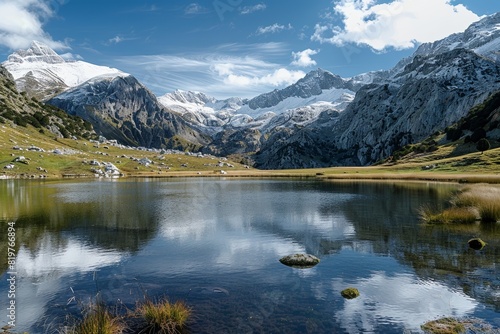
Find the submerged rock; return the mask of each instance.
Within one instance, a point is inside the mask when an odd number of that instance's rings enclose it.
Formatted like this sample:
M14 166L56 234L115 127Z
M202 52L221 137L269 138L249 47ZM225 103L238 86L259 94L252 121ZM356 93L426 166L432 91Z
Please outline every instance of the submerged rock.
M288 266L300 268L310 268L316 265L320 262L319 258L309 254L294 254L282 257L279 261L283 264L284 264Z
M482 239L478 238L472 238L474 239L470 239L468 242L469 247L475 250L479 250L483 249L486 245L486 244Z
M353 299L359 297L360 294L358 289L351 287L348 288L341 291L342 298L343 297L347 299Z
M421 329L427 334L439 334L443 333L450 334L471 333L494 334L499 334L498 328L497 328L481 319L470 317L462 318L458 318L446 317L441 319L433 320L421 325Z

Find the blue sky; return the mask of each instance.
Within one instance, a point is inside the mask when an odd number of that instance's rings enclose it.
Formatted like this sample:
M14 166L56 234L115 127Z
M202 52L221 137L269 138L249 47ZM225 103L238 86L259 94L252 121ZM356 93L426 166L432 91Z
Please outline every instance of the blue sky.
M344 77L348 77L372 70L389 69L402 58L411 54L420 43L438 40L452 33L462 31L471 23L486 15L500 11L500 1L496 0L293 0L168 0L0 0L0 60L4 61L13 50L27 48L32 40L44 42L66 57L118 68L135 76L159 96L176 89L201 91L218 98L234 96L249 97L291 84L318 66Z

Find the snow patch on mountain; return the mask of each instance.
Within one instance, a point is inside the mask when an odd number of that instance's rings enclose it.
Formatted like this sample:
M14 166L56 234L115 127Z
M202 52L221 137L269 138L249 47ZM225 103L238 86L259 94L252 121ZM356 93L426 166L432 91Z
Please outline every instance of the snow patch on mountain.
M321 94L316 95L306 98L297 97L295 96L289 97L272 107L253 109L246 105L239 109L238 113L247 115L256 118L268 112L272 112L276 114L280 114L290 110L312 105L317 104L340 111L344 109L354 97L355 93L348 89L339 89L334 88L323 90Z
M288 97L271 107L253 109L249 106L248 101L237 98L233 98L225 100L217 100L202 93L196 92L176 91L164 95L158 98L159 102L168 109L180 113L189 122L198 129L212 136L217 133L226 129L260 129L264 131L269 130L271 125L288 126L305 125L315 120L322 112L327 110L339 112L345 109L355 96L354 92L348 89L331 88L322 90L320 94L304 98L296 96Z
M500 12L486 17L470 25L464 32L453 34L446 38L432 43L424 43L417 49L414 55L434 55L458 49L469 49L480 55L484 56L499 62L500 60Z

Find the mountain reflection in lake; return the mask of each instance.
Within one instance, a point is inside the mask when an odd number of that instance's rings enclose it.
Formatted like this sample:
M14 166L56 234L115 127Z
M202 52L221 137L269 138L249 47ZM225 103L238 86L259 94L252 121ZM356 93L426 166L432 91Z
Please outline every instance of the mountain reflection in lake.
M189 328L192 333L399 333L405 332L419 333L421 323L443 316L474 316L500 327L500 271L496 262L500 252L500 227L496 224L487 226L469 225L456 228L441 226L424 226L419 223L417 211L424 204L442 208L457 185L426 183L329 182L296 180L200 179L163 180L37 181L5 180L0 183L0 208L2 225L15 220L17 232L17 332L53 333L64 323L66 314L79 314L78 302L87 302L99 291L109 305L124 305L131 308L146 294L153 298L167 297L171 300L182 299L193 308L194 315ZM316 267L302 270L287 267L278 262L282 256L298 252L308 252L322 259ZM481 252L468 249L467 240L477 235L489 243ZM354 300L344 300L339 292L349 286L357 287L362 295ZM6 262L2 261L0 291L8 291ZM4 227L0 244L1 254L6 254L7 247ZM1 294L0 309L6 310L8 303L5 292ZM6 316L2 315L2 326L6 324Z

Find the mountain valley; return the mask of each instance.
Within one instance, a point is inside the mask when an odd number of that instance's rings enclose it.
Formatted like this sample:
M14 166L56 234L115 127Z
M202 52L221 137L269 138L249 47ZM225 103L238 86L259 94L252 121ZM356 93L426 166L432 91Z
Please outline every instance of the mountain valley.
M263 94L251 99L233 98L218 100L203 93L178 90L158 97L131 75L116 69L91 64L81 61L67 61L45 45L34 41L31 48L13 53L3 65L12 75L18 90L30 98L39 99L72 115L91 123L96 134L126 145L160 149L174 149L231 157L262 169L304 168L338 166L367 166L387 159L405 147L422 141L436 133L443 132L467 115L470 109L482 103L500 90L500 12L471 25L466 31L432 43L422 44L411 57L402 60L391 70L366 73L350 78L344 78L321 69L312 70L303 78L288 87ZM486 131L485 137L494 144L500 141L499 131L494 126ZM459 139L478 129L467 129Z

